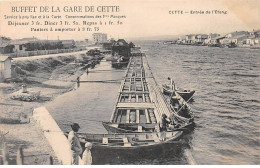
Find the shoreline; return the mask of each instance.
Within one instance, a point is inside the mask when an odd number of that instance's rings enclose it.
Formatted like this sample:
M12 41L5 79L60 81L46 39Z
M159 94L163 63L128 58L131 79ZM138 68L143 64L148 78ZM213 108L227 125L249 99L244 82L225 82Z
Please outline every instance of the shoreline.
M43 132L32 118L32 113L35 108L42 106L49 102L54 100L58 96L71 91L75 88L77 78L81 76L87 67L94 67L104 57L100 56L91 57L84 54L71 53L70 55L44 58L31 59L14 61L13 64L17 67L15 74L16 77L6 83L0 83L0 109L2 109L0 113L0 130L6 133L6 140L9 150L10 160L9 164L16 164L16 153L18 149L18 144L24 145L24 155L29 157L25 157L25 164L29 165L44 164L49 164L49 156L54 157L54 164L61 164L57 160L54 152L44 136ZM28 88L28 92L40 92L40 97L38 100L30 102L15 100L10 99L10 95L20 90L22 84L26 84ZM34 156L34 153L38 153L41 155ZM48 70L48 65L52 66ZM17 143L17 141L21 141L21 143ZM44 156L40 154L44 152Z

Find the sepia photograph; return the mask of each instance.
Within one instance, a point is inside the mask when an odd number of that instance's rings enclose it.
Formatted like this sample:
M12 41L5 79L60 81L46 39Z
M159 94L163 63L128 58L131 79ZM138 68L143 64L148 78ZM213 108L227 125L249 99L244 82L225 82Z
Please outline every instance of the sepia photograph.
M101 0L97 1L89 0L0 0L0 165L127 165L260 165L260 11L260 0L254 0Z

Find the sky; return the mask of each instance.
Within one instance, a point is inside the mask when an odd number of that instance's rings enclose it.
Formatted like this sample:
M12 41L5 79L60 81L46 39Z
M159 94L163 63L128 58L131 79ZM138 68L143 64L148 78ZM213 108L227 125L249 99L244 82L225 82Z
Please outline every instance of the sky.
M39 32L31 31L31 28L46 28L50 29L50 25L30 26L18 26L8 25L8 21L27 22L40 21L43 25L46 19L28 19L18 20L13 19L9 20L4 18L4 16L28 16L32 15L39 16L39 15L60 16L64 19L48 19L46 20L55 22L64 21L68 21L72 24L73 21L79 22L82 28L82 20L90 22L109 22L109 20L114 22L121 21L122 25L115 25L111 26L105 25L91 26L94 27L99 27L99 32L108 34L108 37L130 39L147 38L164 36L178 36L187 34L191 34L206 33L204 34L214 33L225 34L230 32L243 30L250 31L254 29L260 29L260 0L162 0L113 0L101 0L97 1L91 0L69 0L65 1L57 0L34 0L20 1L0 1L0 35L9 37L15 39L34 36L40 39L73 39L77 40L90 39L93 32L88 31L56 32ZM119 6L120 12L86 12L62 12L64 6L72 7L77 6L94 6L96 10L96 6ZM24 6L49 6L60 7L61 12L39 12L39 9L35 12L11 12L13 6L17 7ZM127 17L124 19L65 19L65 15L108 15L112 14ZM211 10L227 11L227 14L190 14L191 9L193 11L213 11ZM188 12L183 14L169 14L169 11L177 11ZM77 28L79 25L70 25L66 28ZM56 28L62 28L67 27L62 25L57 25Z

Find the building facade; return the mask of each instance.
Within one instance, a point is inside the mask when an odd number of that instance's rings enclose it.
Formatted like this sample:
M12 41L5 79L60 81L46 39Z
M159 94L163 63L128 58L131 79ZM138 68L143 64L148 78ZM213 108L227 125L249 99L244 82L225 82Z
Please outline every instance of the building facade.
M6 56L0 55L0 82L1 82L8 78L11 78L11 62L12 58L8 56Z
M101 33L95 33L91 36L93 36L93 41L96 43L103 43L107 42L107 34Z

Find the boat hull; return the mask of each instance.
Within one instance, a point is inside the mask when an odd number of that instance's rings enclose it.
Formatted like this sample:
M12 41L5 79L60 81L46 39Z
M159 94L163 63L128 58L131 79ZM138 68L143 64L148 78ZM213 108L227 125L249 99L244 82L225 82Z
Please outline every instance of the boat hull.
M184 100L188 100L189 99L194 95L195 91L193 90L189 91L177 91L177 92ZM169 88L166 88L164 85L163 88L163 92L165 95L169 95L169 97L172 93L173 95L173 90Z
M107 132L111 134L116 133L141 133L139 132L138 131L138 124L134 124L136 125L131 128L124 127L126 128L121 128L115 127L115 123L107 122L102 122L102 124L107 131ZM174 129L168 128L172 131L184 131L182 132L187 133L191 131L194 126L194 124L193 120L190 120L190 122L185 124L184 124L178 128L172 128ZM152 132L156 131L156 129L155 127L151 127L151 125L150 125L146 127L146 125L142 125L144 133L145 132Z
M175 143L171 141L176 141L180 139L183 133L182 131L169 131L164 133L165 135L165 140L159 139L160 137L163 133L162 132L144 133L135 133L113 134L90 134L78 133L78 136L81 143L84 144L87 142L91 142L95 148L100 149L113 149L117 150L136 149L142 149L159 146L169 143ZM104 138L106 138L108 143L104 143ZM126 140L128 142L123 142Z

